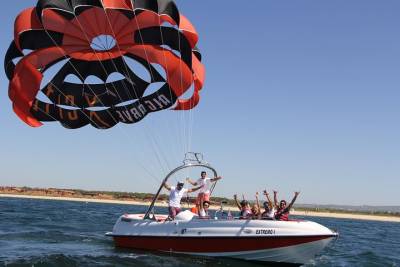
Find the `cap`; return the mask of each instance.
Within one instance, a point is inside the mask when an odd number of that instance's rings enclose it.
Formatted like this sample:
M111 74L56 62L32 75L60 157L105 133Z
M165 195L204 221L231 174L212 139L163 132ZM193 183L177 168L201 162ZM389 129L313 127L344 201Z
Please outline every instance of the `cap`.
M185 183L182 181L178 181L177 185L179 185L183 186Z

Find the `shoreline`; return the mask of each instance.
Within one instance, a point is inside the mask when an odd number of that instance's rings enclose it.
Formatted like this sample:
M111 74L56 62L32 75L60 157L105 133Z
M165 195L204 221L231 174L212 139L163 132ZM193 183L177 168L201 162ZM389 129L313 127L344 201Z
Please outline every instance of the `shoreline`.
M290 214L296 216L313 217L317 217L334 218L343 219L366 220L372 221L391 222L400 222L400 217L394 217L388 216L347 213L324 212L306 211L301 211L293 210ZM59 197L41 196L30 195L8 194L0 194L0 198L13 198L34 199L47 200L70 201L77 202L98 203L111 204L134 205L150 205L150 202L142 201L115 200L88 198ZM162 207L166 207L168 206L166 202L157 202L154 206ZM210 208L213 209L219 209L219 206L212 205ZM224 206L227 208L236 209L236 207ZM185 208L186 204L184 203L181 207Z

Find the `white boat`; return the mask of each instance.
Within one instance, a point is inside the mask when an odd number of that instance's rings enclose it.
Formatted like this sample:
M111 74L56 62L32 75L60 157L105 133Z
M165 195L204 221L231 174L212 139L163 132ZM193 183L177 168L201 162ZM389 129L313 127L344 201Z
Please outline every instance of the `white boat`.
M213 257L226 257L246 260L300 265L306 263L325 248L331 240L337 237L337 233L315 222L299 220L286 221L264 220L254 220L232 219L221 212L218 216L207 219L200 218L188 210L178 214L174 221L168 220L167 215L152 214L154 204L161 189L161 186L158 192L146 214L126 214L121 216L114 226L113 231L105 235L112 236L117 247L191 255ZM196 163L187 163L171 172L164 181L173 173L181 169L192 166L201 166L212 170L216 176L216 171L209 165L200 161Z

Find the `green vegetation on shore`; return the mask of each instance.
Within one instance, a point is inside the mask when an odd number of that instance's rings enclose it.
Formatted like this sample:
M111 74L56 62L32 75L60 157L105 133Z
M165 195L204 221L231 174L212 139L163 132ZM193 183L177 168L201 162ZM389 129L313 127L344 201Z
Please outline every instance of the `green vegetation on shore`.
M131 201L148 202L152 200L155 194L149 193L126 192L106 191L96 191L76 189L39 188L23 187L0 187L0 194L8 194L23 195L40 196L59 197L82 198L109 200ZM351 214L370 215L381 216L400 217L400 212L396 212L377 210L371 210L367 211L363 210L356 210L352 209L324 207L308 205L296 205L295 203L294 209L298 211L311 212L319 212L334 213ZM223 202L226 206L236 206L234 200L223 197L215 197L213 196L211 200L211 205L219 205ZM182 199L183 203L189 203L194 205L195 201L195 196ZM165 202L169 199L167 194L161 194L158 199L158 201Z

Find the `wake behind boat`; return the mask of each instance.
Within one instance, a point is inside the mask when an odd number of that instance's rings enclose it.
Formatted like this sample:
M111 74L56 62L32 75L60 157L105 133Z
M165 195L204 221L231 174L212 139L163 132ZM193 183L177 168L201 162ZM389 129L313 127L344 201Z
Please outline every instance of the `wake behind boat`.
M300 265L306 263L325 248L331 240L337 237L337 233L315 222L298 220L285 221L265 220L256 220L233 218L223 211L223 207L213 218L202 218L188 210L179 213L173 221L166 215L154 214L154 205L162 188L161 185L146 214L126 214L121 216L114 226L113 231L105 235L112 236L117 247L192 255L214 257L227 257L245 260L292 264ZM183 165L177 168L167 175L162 184L164 184L171 175L185 168L200 167L211 169L217 177L217 172L196 153L194 158L186 158Z

